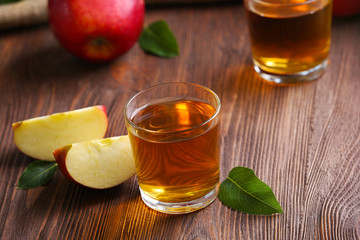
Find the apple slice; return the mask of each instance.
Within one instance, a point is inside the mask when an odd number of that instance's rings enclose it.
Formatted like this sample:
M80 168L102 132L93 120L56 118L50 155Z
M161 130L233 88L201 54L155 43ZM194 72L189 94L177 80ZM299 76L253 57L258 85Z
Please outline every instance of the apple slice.
M59 148L68 144L102 138L104 137L108 126L108 120L105 106L99 105L66 112L39 117L17 122L12 124L14 135L14 141L19 150L25 154L31 157L42 160L55 161L54 157L52 153L55 149Z
M87 187L99 189L103 189L113 187L120 184L128 179L135 174L135 165L128 136L126 135L71 144L55 150L53 153L60 169L64 176L73 181Z

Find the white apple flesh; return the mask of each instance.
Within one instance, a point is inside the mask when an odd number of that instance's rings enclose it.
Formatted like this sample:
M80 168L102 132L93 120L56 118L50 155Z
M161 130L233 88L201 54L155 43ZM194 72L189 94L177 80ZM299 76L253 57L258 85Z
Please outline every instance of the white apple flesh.
M68 145L54 151L54 155L60 169L64 176L73 181L81 185L92 188L99 189L111 188L120 184L130 178L135 174L135 165L128 136L126 135L121 136L95 140Z
M102 138L104 137L108 126L108 120L105 106L94 106L86 108L34 118L14 123L12 125L14 133L14 142L18 149L25 154L31 157L42 160L54 161L53 151L68 144Z

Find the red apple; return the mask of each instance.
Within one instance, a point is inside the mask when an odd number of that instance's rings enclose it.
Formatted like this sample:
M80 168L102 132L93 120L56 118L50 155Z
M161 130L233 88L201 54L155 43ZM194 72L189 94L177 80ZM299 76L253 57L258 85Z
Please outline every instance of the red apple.
M110 61L124 54L135 44L139 37L143 28L144 15L145 9L143 0L49 0L48 6L49 22L52 29L56 37L63 47L73 54L85 60L93 62L103 62Z
M336 16L352 16L358 14L360 14L360 0L333 0L333 15Z

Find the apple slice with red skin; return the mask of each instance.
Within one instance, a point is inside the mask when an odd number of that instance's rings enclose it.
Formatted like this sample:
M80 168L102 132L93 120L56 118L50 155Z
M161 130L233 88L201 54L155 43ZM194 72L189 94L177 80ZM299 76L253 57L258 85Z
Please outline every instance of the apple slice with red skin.
M68 144L102 138L104 137L108 126L108 119L105 106L100 105L74 110L30 119L17 122L12 124L14 135L14 142L18 149L25 154L31 157L42 160L54 161L53 151L58 148Z
M54 151L53 153L59 168L65 177L72 181L84 186L97 189L101 189L110 188L118 185L130 178L135 174L135 165L128 136L124 134L124 136L113 137L102 139L72 144L65 146Z

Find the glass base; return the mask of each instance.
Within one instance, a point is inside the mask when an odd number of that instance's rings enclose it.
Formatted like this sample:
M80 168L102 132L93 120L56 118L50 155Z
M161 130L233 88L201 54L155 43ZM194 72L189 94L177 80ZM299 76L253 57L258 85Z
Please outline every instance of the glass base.
M156 200L148 195L140 189L141 196L144 203L149 207L157 211L169 214L181 214L190 213L201 209L204 208L212 203L216 198L218 194L219 188L219 184L217 184L217 186L204 196L200 198L191 201L175 203L163 202Z
M318 65L308 70L293 74L276 74L272 73L262 70L260 66L255 62L254 63L254 68L257 73L265 80L269 82L281 85L282 84L286 85L291 84L297 84L309 82L314 80L320 77L324 72L326 68L327 64L327 60L324 61Z

